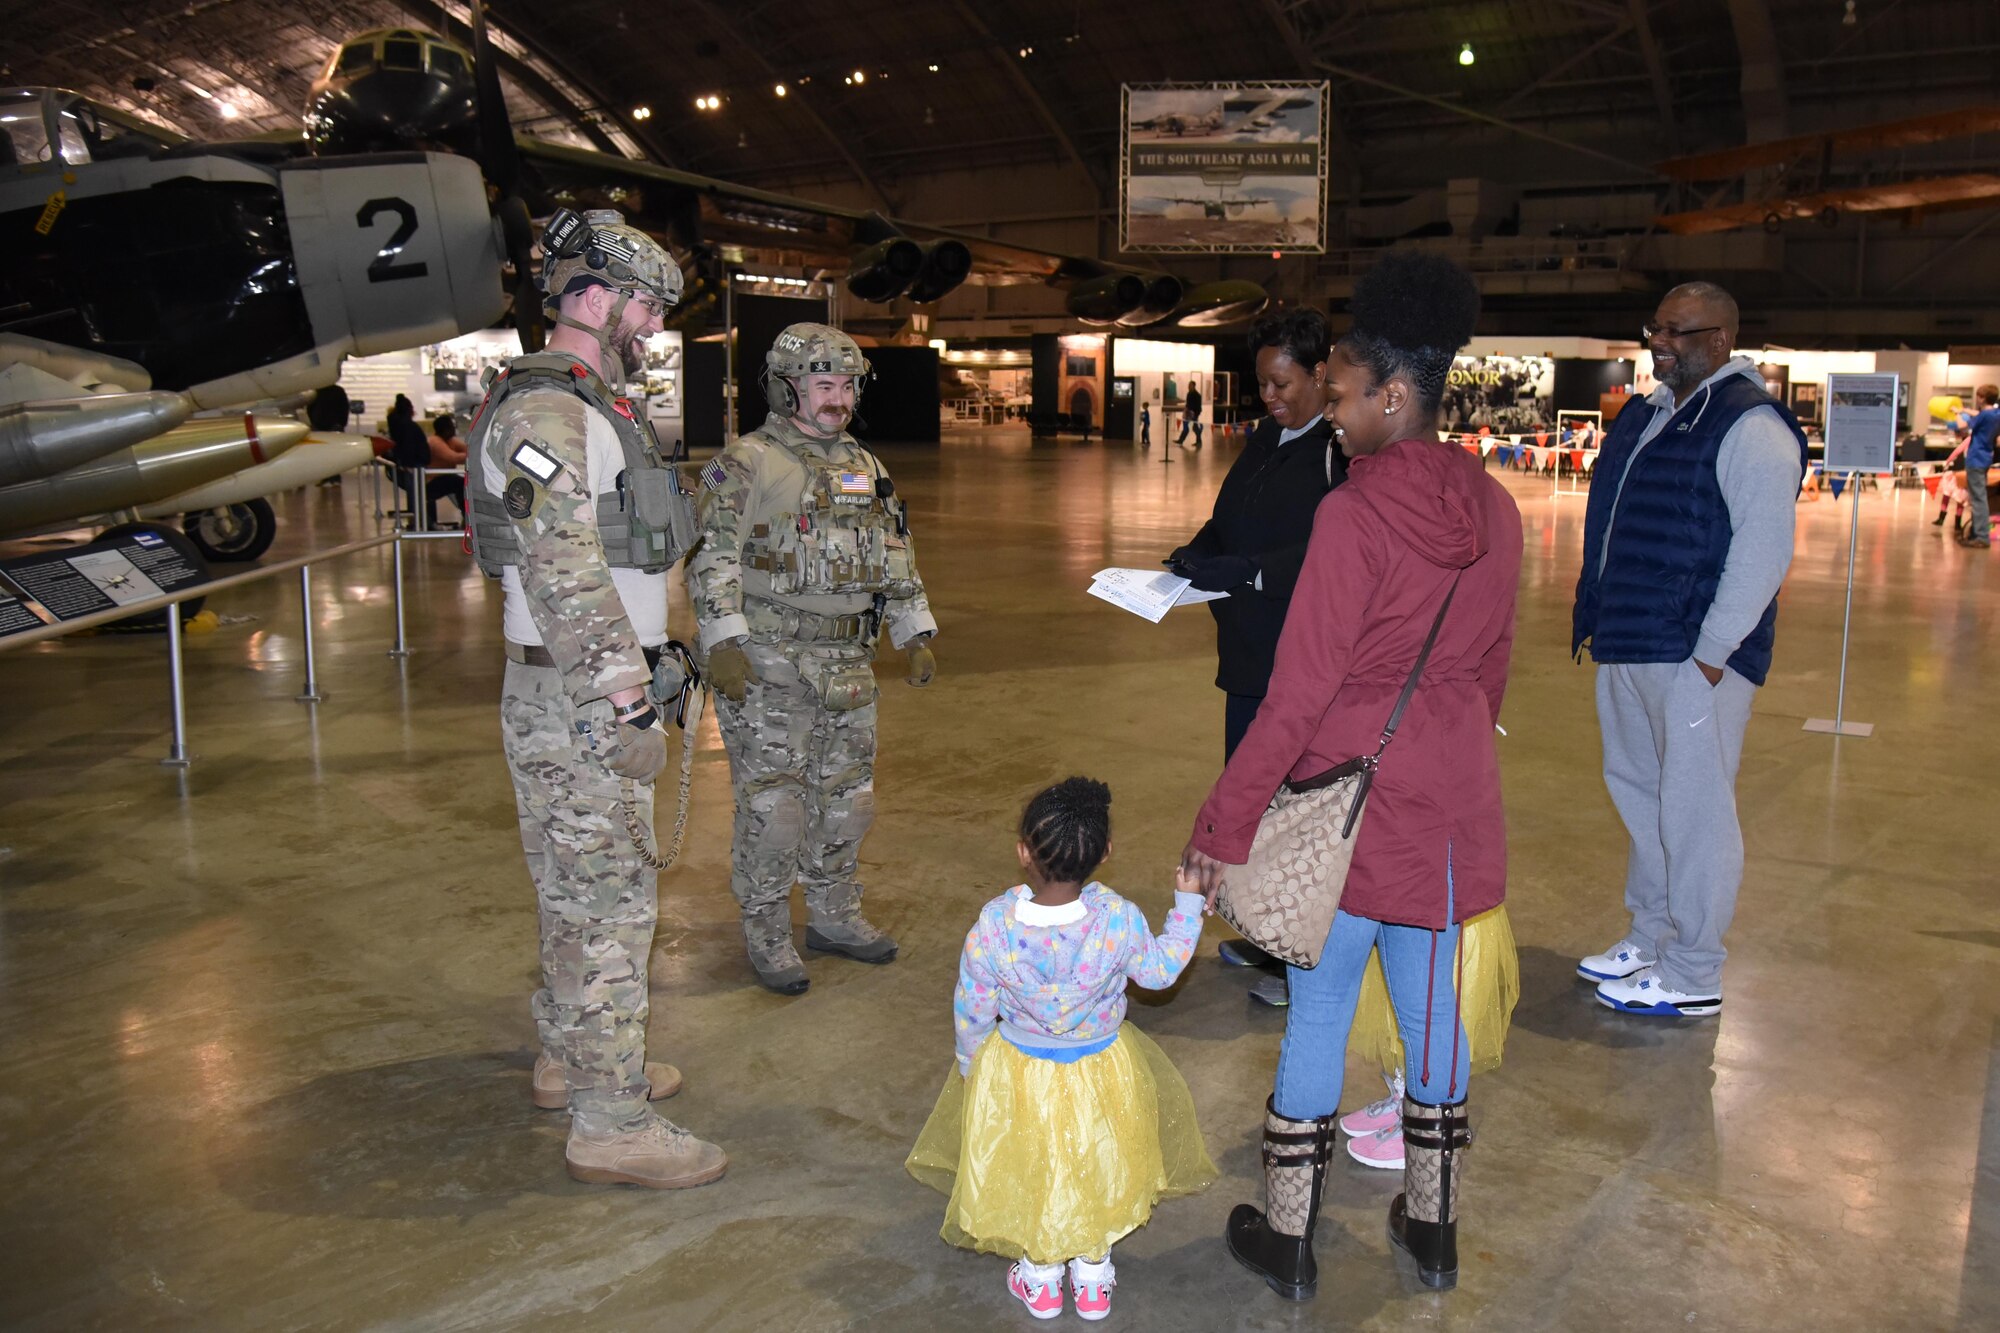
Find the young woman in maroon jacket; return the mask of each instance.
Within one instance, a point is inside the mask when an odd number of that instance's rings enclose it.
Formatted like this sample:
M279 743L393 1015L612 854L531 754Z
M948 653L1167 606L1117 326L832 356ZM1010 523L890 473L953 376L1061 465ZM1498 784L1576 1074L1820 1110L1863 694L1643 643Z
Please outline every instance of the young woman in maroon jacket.
M1452 596L1428 663L1370 792L1343 898L1319 966L1288 969L1292 1000L1264 1134L1268 1208L1237 1207L1227 1228L1229 1250L1285 1297L1305 1300L1317 1286L1311 1242L1341 1089L1344 1051L1368 955L1379 948L1406 1050L1405 1189L1390 1208L1390 1237L1414 1257L1426 1285L1447 1288L1456 1282L1457 1155L1470 1140L1465 1104L1469 1057L1454 984L1460 922L1497 904L1505 894L1505 834L1493 730L1505 690L1522 548L1520 515L1507 493L1465 450L1439 441L1439 404L1452 357L1472 336L1479 295L1467 273L1438 256L1388 256L1359 280L1351 305L1354 325L1329 358L1327 416L1350 463L1349 480L1322 501L1262 706L1198 815L1183 861L1212 899L1231 867L1245 862L1263 812L1282 781L1315 775L1374 749L1446 595Z

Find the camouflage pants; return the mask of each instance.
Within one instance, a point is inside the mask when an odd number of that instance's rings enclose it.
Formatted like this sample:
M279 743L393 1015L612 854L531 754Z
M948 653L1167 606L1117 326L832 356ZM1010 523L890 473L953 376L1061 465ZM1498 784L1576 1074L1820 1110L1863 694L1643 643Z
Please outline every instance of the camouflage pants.
M731 887L743 910L746 932L754 949L762 936L790 940L789 898L794 883L803 883L810 920L820 924L847 921L859 914L858 846L873 819L876 712L869 643L801 643L759 633L745 647L755 672L742 704L716 697L718 724L730 761L735 802ZM843 685L860 688L860 707L828 708L821 696L829 681L836 696Z
M555 670L508 662L502 694L503 743L516 794L522 843L538 896L543 984L530 1001L544 1052L566 1070L573 1126L588 1133L638 1128L648 1121L644 1064L648 1012L648 959L657 918L656 872L643 863L617 811L628 792L643 828L651 833L653 792L651 784L627 784L607 769L575 727L580 720L605 733L612 724L612 706L602 700L574 709Z

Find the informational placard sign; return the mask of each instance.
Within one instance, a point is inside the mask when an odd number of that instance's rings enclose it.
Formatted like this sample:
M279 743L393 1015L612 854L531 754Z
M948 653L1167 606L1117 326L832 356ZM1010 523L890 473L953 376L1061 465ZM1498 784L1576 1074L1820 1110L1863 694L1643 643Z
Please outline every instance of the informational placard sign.
M32 607L16 597L0 592L0 639L10 635L40 628L45 623Z
M1828 375L1825 409L1825 470L1829 476L1841 476L1851 472L1894 473L1898 418L1898 374L1834 373Z
M1121 94L1120 248L1130 253L1323 253L1328 172L1329 104L1327 83L1225 83L1127 84Z
M16 593L33 601L50 622L69 621L209 582L210 575L198 560L191 560L155 532L136 531L97 541L81 548L68 548L0 561L0 593ZM0 635L39 628L44 621L31 608L9 594L0 605Z

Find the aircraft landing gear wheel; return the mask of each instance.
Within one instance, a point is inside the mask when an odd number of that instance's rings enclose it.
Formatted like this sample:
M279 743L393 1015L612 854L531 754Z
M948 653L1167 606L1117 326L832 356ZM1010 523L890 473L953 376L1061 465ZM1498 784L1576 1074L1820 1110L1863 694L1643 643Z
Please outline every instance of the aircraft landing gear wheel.
M261 556L272 544L276 531L275 514L268 500L260 497L248 501L184 515L183 528L188 538L207 560L217 563L246 562Z
M164 523L144 521L115 525L99 535L98 541L131 536L142 533L157 536L175 549L192 564L206 571L207 566L200 549L182 531ZM143 613L113 622L104 628L120 632L165 630L168 608ZM200 613L205 603L204 596L190 598L175 605L183 624Z

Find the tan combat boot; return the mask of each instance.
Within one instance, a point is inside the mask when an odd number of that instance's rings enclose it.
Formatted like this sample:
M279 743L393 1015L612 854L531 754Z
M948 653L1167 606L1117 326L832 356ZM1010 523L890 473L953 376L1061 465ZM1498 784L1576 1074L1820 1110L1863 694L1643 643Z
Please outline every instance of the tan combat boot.
M788 996L802 994L809 988L810 978L792 940L789 913L783 906L775 913L746 913L743 922L748 958L760 982L769 989Z
M568 1088L562 1066L544 1054L537 1059L532 1073L531 1092L533 1103L538 1109L561 1110L568 1106ZM643 1067L648 1083L647 1101L658 1101L674 1096L683 1086L681 1071L672 1065L647 1061Z
M729 1161L720 1148L667 1121L656 1117L642 1129L599 1135L584 1134L573 1126L566 1149L566 1165L571 1178L592 1184L630 1184L657 1189L689 1188L706 1184L723 1177Z
M896 941L857 914L843 920L808 923L805 942L809 950L839 954L864 963L885 964L894 960L899 949Z

